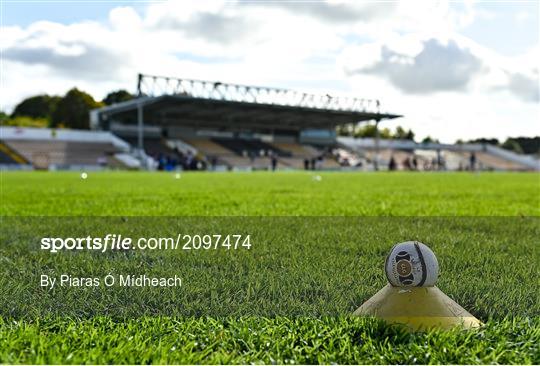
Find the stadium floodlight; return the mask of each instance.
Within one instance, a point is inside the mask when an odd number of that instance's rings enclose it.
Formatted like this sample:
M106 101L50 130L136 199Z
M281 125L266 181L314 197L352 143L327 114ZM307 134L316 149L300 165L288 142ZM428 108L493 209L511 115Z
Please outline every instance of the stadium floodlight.
M476 318L451 299L435 286L438 276L438 261L431 249L422 243L410 241L395 245L386 259L385 264L385 272L389 283L355 311L353 315L362 316L372 316L383 319L389 323L403 324L410 330L423 330L431 328L449 329L458 326L465 328L479 327L482 323Z

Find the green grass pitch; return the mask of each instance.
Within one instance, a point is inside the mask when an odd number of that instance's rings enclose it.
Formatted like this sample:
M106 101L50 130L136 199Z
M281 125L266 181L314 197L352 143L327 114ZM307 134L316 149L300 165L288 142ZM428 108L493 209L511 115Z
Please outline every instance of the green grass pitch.
M407 363L540 363L540 297L538 289L540 274L540 174L497 173L341 173L319 172L237 173L182 173L178 180L173 173L90 173L84 181L78 173L1 173L0 314L0 363L297 363ZM479 330L411 333L373 319L353 318L351 312L386 283L382 270L384 258L393 243L410 239L422 240L435 250L442 268L438 287L487 324ZM171 234L180 230L252 233L253 246L250 250L228 251L164 251L117 253L50 253L37 250L37 239L44 234L62 236L83 233L91 229L101 233L120 231L144 235ZM116 288L43 290L34 281L39 273L103 274L111 272L143 272L162 277L180 272L185 283L181 289L128 289Z

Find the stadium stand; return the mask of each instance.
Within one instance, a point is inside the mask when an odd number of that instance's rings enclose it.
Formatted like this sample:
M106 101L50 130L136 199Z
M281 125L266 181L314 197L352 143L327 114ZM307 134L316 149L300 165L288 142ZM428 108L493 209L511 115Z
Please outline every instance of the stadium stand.
M286 89L232 84L228 83L139 74L137 82L137 98L90 111L90 124L93 129L130 131L142 141L151 140L156 136L167 136L167 144L183 154L194 154L190 149L196 150L197 159L205 160L212 167L221 164L230 168L237 166L259 168L267 166L268 156L276 153L279 167L287 169L303 169L306 162L321 169L362 169L366 170L385 169L392 159L394 169L434 170L463 169L468 166L468 156L478 152L478 166L483 169L540 170L540 164L537 159L525 157L493 147L476 144L454 145L429 143L420 144L407 140L392 140L356 139L336 136L336 127L370 121L382 122L401 117L401 115L385 112L378 100L313 94ZM146 153L151 155L163 150L164 141L143 143ZM139 143L130 140L135 151Z
M135 99L92 110L90 114L90 124L93 129L111 131L125 137L121 132L130 133L138 139L128 139L134 150L138 150L141 156L170 153L150 140L157 136L165 136L167 144L183 154L193 154L191 148L197 151L196 158L205 160L212 167L221 163L229 168L240 167L264 168L271 164L271 157L277 158L278 168L303 168L305 160L317 159L317 167L324 169L333 169L341 167L328 149L335 144L335 126L372 120L380 121L401 117L383 111L378 100L313 94L286 89L230 84L221 82L183 79L139 74L137 95ZM321 148L310 147L314 144Z
M274 153L278 162L277 167L281 169L304 169L304 159L311 160L325 154L312 146L299 144L291 142L284 143L266 142L259 139L226 138L212 137L182 137L177 137L168 140L168 143L178 146L180 151L185 150L191 150L195 154L203 158L210 167L220 166L224 166L230 169L238 168L243 169L270 169L271 165L271 157ZM321 169L334 169L340 167L332 155L327 159L323 159Z
M494 146L475 144L454 145L433 143L421 144L406 140L390 140L358 139L336 136L336 127L366 121L384 121L402 116L381 111L379 100L317 95L289 90L145 75L139 75L137 98L90 111L90 126L95 131L84 131L5 127L0 127L0 166L5 169L27 166L39 169L136 168L165 170L188 169L269 169L274 161L279 169L355 169L370 170L390 168L400 170L460 170L470 168L470 158L474 154L476 160L475 169L488 170L540 170L540 163L538 159L513 153Z
M380 140L378 152L372 139L356 139L338 138L338 145L316 146L291 140L269 142L254 138L250 139L203 136L194 136L167 138L149 135L144 141L145 152L155 168L174 169L179 165L184 169L199 169L207 167L214 170L231 169L271 169L271 154L276 153L277 169L304 169L307 163L309 169L352 169L373 170L377 158L379 170L388 170L391 157L396 162L395 170L470 170L470 156L474 154L476 159L475 170L498 170L511 171L540 170L539 162L530 157L519 155L496 147L479 144L450 145L446 144L420 144L410 141ZM23 167L32 167L36 169L71 169L140 168L142 163L136 148L137 138L127 136L123 140L109 132L42 129L30 128L0 127L0 168L5 169L19 169ZM194 164L186 165L183 161L191 155ZM166 163L160 162L160 156L167 158Z
M271 145L259 140L234 139L218 138L213 138L212 141L232 151L238 155L245 156L268 156L274 153L278 156L291 156L290 152L283 151L275 146Z
M117 159L115 155L129 150L129 145L108 132L45 129L33 128L1 127L0 132L1 139L0 144L0 149L3 155L2 162L4 169L6 164L13 164L13 160L20 164L30 164L36 169L78 169L82 168L91 169L98 169L106 167L113 168L128 168L121 158ZM11 163L7 161L6 156L10 159Z
M363 139L358 139L347 137L338 137L339 144L358 154L366 157L369 163L368 169L373 169L373 164L377 156L380 169L387 169L390 157L393 156L398 165L397 169L405 169L402 163L406 159L416 157L418 165L418 170L469 170L471 153L475 155L476 161L475 169L482 170L520 171L533 170L540 170L540 162L532 158L507 151L495 146L480 144L463 144L417 143L407 140L380 140L378 146L378 155L375 140L367 138Z
M46 169L51 165L61 166L80 165L98 165L107 164L109 158L115 151L113 144L101 143L82 142L48 141L16 140L7 142L11 148L21 153L27 161L31 161L36 168L42 169ZM104 161L99 159L105 159Z

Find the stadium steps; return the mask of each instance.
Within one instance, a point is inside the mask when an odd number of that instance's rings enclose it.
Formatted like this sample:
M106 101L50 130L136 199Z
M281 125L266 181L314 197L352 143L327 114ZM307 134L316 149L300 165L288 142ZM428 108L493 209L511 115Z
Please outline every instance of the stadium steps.
M244 156L244 154L252 154L256 156L262 156L261 153L267 155L271 152L275 153L278 156L288 157L292 156L291 152L282 150L277 147L259 140L234 139L220 138L212 138L211 141L212 141L237 154L237 155Z
M199 152L207 156L213 156L218 157L222 155L227 155L231 154L231 151L216 143L215 143L208 139L183 139L183 141L193 147Z
M176 151L170 147L168 145L166 140L158 137L153 138L151 137L145 137L143 143L144 150L147 155L154 157L161 155L168 156L174 156L178 155ZM138 147L138 139L135 137L121 137L128 143L133 147Z
M319 156L322 153L312 146L304 145L296 143L288 142L275 142L271 144L277 149L290 152L293 157L304 158L311 158Z
M511 171L518 171L529 170L526 166L505 159L491 154L487 152L476 152L477 168L481 170L492 169L492 170ZM469 164L470 153L459 153L467 160L467 168Z
M296 157L291 157L289 158L280 158L278 159L279 163L283 164L285 167L295 169L304 169L304 159L306 158Z
M231 168L241 168L264 169L268 169L271 164L269 157L259 157L251 159L246 157L242 157L235 155L231 155L227 156L220 156L219 160L224 163Z
M130 154L126 153L118 153L114 154L113 158L109 160L109 166L113 168L120 168L137 169L141 169L141 163L139 159Z
M107 166L111 159L111 155L119 151L111 142L95 142L40 140L11 140L5 142L8 147L18 152L37 169L47 169L52 165L61 166L84 165L101 165L99 160L103 160L102 164Z
M0 141L0 164L28 164L28 163L27 159L26 159L15 150L13 149L3 142Z
M482 164L482 165L492 169L499 170L511 170L516 171L525 170L528 168L520 164L516 163L496 156L485 152L480 152L476 154L478 163Z
M496 157L518 165L522 167L521 170L533 170L540 171L540 160L536 159L531 156L526 156L510 151L501 148L496 146L489 145L485 145L484 148L485 152L491 155Z

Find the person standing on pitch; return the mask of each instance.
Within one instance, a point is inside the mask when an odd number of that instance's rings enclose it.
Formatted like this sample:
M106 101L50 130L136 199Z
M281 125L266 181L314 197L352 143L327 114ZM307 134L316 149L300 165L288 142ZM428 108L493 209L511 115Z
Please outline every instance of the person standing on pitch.
M395 160L393 154L390 158L389 164L388 167L389 171L393 171L397 169L397 164Z
M471 171L475 171L476 167L476 156L474 152L471 152L470 159L469 157L470 163L470 169Z
M277 158L276 153L272 151L271 154L271 163L272 171L275 171L277 166Z

